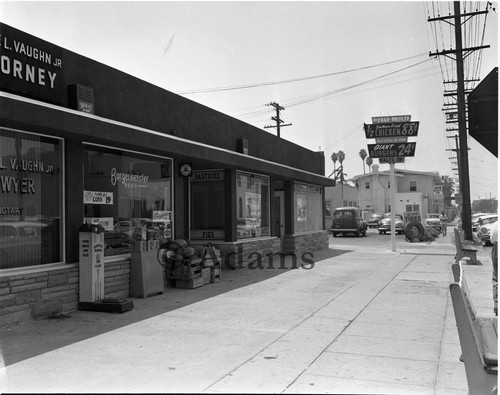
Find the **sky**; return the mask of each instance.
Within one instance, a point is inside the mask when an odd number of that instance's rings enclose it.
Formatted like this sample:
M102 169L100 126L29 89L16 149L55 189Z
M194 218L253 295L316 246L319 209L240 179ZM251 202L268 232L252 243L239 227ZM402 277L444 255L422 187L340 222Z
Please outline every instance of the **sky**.
M358 153L374 141L365 139L363 123L372 123L372 116L411 115L411 121L419 121L419 135L409 140L416 142L416 156L395 167L418 171L435 171L458 180L457 166L450 160L456 147L443 110L443 104L450 101L442 95L451 86L443 81L456 80L456 62L448 57L428 55L454 47L453 28L446 21L429 22L428 17L453 14L453 2L365 1L248 1L200 1L126 1L56 1L0 1L0 21L62 47L110 66L274 134L277 128L264 128L275 124L271 117L277 115L269 103L275 102L284 107L279 116L288 126L281 128L281 138L315 151L325 151L326 177L333 171L332 153L341 150L345 152L344 171L349 178L367 171ZM476 38L491 47L468 55L465 65L466 78L484 79L498 63L498 2L492 2L489 14L470 18L463 26L465 40L464 47L477 45ZM498 197L498 160L473 139L468 137L471 199ZM486 10L488 2L461 2L462 11ZM390 165L380 164L380 170L388 170Z

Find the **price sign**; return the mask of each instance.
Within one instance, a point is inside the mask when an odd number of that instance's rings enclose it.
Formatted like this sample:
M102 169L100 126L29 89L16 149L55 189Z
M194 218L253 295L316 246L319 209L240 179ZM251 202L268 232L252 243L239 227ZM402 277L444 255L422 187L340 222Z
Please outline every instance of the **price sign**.
M414 137L418 135L419 121L413 122L395 122L391 123L371 124L364 124L364 129L366 138L373 138L406 137Z
M414 142L408 142L404 143L380 144L368 144L368 155L372 158L399 157L412 157L415 155L416 143Z

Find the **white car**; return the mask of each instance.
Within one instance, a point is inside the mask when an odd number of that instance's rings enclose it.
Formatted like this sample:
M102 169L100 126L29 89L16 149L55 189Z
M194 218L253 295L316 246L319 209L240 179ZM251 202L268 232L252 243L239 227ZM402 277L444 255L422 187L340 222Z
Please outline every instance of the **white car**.
M490 237L490 229L492 224L498 220L498 215L494 214L490 215L486 215L479 218L478 223L477 232L477 236L481 242L485 246L491 244Z
M443 225L440 218L440 214L427 214L427 215L424 221L426 227L435 229L438 233L442 231L442 227Z
M48 226L47 224L38 222L19 221L21 222L0 222L0 269L25 266L38 265L43 263L42 250L42 229Z
M490 215L487 213L476 213L471 216L472 232L477 231L478 224L480 216L481 217L486 215Z

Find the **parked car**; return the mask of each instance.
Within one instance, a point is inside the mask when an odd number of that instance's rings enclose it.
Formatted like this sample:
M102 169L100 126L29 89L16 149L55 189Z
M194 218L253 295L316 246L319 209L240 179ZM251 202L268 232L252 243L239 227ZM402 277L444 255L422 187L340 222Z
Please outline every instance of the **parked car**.
M498 220L498 215L494 214L486 215L479 218L478 223L477 232L477 236L482 244L485 246L491 244L490 237L490 229L492 224Z
M380 214L372 214L370 218L367 223L368 228L378 228L380 224L380 222L383 216Z
M341 207L334 210L331 228L331 232L335 238L339 234L345 235L349 233L354 233L358 237L362 235L366 237L367 224L364 220L361 213L361 209L354 207Z
M472 231L474 232L477 231L478 224L479 220L479 218L483 216L488 215L488 213L476 213L471 216Z
M379 234L386 234L387 232L391 232L391 213L385 213L382 218L380 226L378 228ZM404 232L404 220L402 215L400 214L394 214L395 216L395 228L396 234L403 234Z
M441 232L443 224L441 220L441 215L439 214L429 213L431 214L427 214L425 220L424 218L424 223L425 227L433 228L434 229L439 232Z
M48 226L46 223L21 221L19 222L0 222L0 268L4 268L37 265L42 263L42 229Z

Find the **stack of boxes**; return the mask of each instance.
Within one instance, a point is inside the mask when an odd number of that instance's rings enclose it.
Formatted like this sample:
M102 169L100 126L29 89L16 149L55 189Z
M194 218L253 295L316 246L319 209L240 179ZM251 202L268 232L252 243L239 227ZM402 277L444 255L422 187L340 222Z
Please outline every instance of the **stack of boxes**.
M159 242L160 244L159 235L159 231L156 229L147 229L144 227L140 228L136 228L134 233L135 245L135 251L155 251L159 249Z
M209 244L207 247L205 247L203 258L203 267L202 271L205 270L205 274L204 276L208 279L207 283L210 282L214 283L220 281L221 277L221 267L220 250L215 248Z
M168 250L165 255L166 271L166 277L176 282L171 284L177 288L195 289L206 284L220 281L221 275L221 269L220 250L214 248L210 245L197 252L184 240L176 240L172 242L172 251Z

